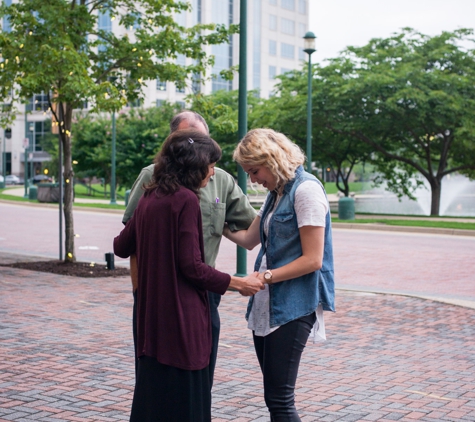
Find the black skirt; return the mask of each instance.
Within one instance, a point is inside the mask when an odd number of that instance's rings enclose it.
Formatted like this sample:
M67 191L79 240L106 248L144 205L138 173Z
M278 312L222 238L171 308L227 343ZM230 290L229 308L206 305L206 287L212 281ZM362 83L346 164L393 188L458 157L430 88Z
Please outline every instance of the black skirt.
M208 366L201 370L191 371L180 369L159 363L155 358L143 356L138 360L137 379L134 394L130 422L211 422L211 397Z

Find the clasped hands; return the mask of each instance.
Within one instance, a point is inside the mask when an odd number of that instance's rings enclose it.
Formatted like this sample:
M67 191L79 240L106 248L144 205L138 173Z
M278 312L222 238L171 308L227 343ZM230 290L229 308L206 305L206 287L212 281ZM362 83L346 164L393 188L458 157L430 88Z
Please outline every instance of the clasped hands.
M244 296L252 296L259 291L265 289L265 285L263 275L258 272L253 273L248 275L244 277L232 277L236 279L236 283L230 283L236 285L234 286L239 293Z

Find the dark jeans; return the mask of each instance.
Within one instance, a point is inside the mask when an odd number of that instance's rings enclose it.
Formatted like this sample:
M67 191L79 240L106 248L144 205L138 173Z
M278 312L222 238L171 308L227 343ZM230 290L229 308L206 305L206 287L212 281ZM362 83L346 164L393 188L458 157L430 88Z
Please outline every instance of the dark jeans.
M221 299L221 295L212 292L208 292L209 299L212 333L212 346L209 365L210 383L210 388L212 388L217 357L219 339L220 329L220 318L218 308ZM133 294L134 299L133 308L133 331L134 347L135 365L136 379L137 377L138 366L137 353L137 323L136 319L137 305L137 290Z
M272 422L292 422L301 421L295 406L294 393L300 360L311 330L316 320L315 311L313 313L283 325L269 335L262 337L253 335L254 345L263 376L265 402L270 412Z

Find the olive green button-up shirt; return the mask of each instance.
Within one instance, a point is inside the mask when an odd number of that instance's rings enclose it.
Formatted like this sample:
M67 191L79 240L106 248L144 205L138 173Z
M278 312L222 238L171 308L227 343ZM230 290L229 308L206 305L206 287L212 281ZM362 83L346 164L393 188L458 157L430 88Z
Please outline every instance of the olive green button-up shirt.
M227 222L232 231L247 229L256 216L256 212L249 202L247 197L236 183L233 177L223 170L215 167L215 174L210 180L207 186L200 190L200 203L203 226L203 234L205 254L205 262L209 265L214 267L218 253L223 231L224 223ZM150 182L153 174L154 165L152 164L142 169L132 188L127 207L122 220L124 224L132 217L139 200L143 193L142 187Z

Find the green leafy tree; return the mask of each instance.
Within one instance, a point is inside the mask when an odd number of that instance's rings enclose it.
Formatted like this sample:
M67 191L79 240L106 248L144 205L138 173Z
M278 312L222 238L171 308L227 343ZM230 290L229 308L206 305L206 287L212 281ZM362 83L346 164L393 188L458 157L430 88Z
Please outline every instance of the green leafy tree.
M49 98L51 112L59 133L59 140L62 144L65 187L64 194L65 240L66 261L75 261L74 249L73 204L73 179L71 129L74 110L83 107L85 102L92 105L94 110L113 111L141 97L144 84L149 80L175 81L180 88L193 75L203 75L214 60L206 54L202 46L227 42L230 34L236 31L235 25L228 29L221 25L199 25L186 29L175 22L174 15L189 9L189 3L173 0L19 0L6 7L4 2L0 7L0 18L7 17L12 31L0 33L0 102L15 104L37 93L44 92ZM98 29L98 16L109 15L120 31L115 32L105 29ZM180 54L192 59L189 66L180 66L173 61ZM3 124L14 117L16 109L12 108L8 116L2 114Z
M390 189L399 195L412 196L413 190L427 180L431 189L431 215L439 215L442 179L450 173L459 172L473 177L475 172L475 126L472 119L475 114L475 91L472 86L475 76L475 49L461 48L460 44L473 45L472 30L462 29L432 37L426 36L406 28L400 33L386 39L374 39L362 48L349 47L341 57L336 59L321 72L322 82L316 98L318 106L324 114L324 125L334 133L350 138L356 138L373 149L373 162Z
M319 98L318 94L322 89L322 85L325 81L321 74L323 70L315 64L312 69L313 74L312 91L312 159L321 166L325 167L329 166L334 169L337 177L336 186L345 196L350 196L349 179L356 164L363 162L369 158L370 148L356 138L328 130L326 126L325 109L325 104L318 102ZM305 152L307 139L307 99L308 71L306 65L302 70L295 70L279 77L280 81L275 87L276 95L256 105L249 119L251 127L268 127L283 133L296 142Z
M116 179L119 186L131 187L141 169L152 162L156 154L169 133L169 122L178 110L170 104L163 104L160 108L138 109L132 109L127 112L119 112L116 122L116 142L117 146L116 157ZM106 116L88 114L78 118L73 124L73 162L76 162L75 171L77 175L102 178L109 183L111 178L111 120Z
M232 159L232 155L238 143L238 98L239 94L238 90L232 91L221 90L209 95L205 95L197 94L189 97L192 103L191 109L197 112L204 117L209 127L211 137L216 140L222 149L222 158L219 163L219 166L237 178L237 168L236 164ZM251 115L255 107L261 101L256 95L256 91L249 91L247 97L248 111L248 115Z

